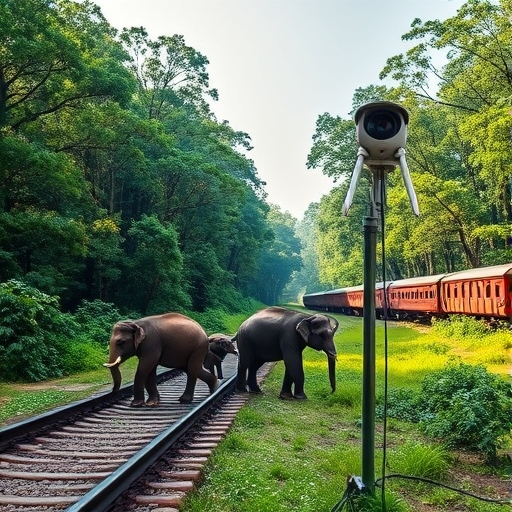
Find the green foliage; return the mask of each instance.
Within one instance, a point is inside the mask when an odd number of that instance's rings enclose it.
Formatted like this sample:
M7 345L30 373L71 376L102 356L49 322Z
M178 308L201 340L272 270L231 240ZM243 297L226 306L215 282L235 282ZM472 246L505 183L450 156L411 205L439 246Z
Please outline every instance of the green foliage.
M93 301L82 301L74 315L74 320L80 325L80 330L77 339L96 342L102 346L106 346L108 342L113 325L121 319L121 314L113 303L106 303L97 299Z
M482 364L474 365L451 361L445 368L427 374L422 381L421 388L418 392L408 388L390 388L388 392L387 415L393 418L418 423L422 431L452 447L464 447L481 452L491 460L495 459L497 450L509 435L512 427L512 388L500 376L490 373ZM377 415L382 418L384 410L381 398L377 407Z
M484 321L476 319L472 317L463 315L450 315L449 319L437 319L432 322L433 330L445 336L462 338L466 337L470 337L474 339L480 339L492 333L491 331Z
M409 388L400 388L390 387L388 390L386 412L384 409L383 397L381 396L377 398L376 413L376 417L383 419L385 412L389 417L412 422L419 422L421 417L421 406L418 402L418 393Z
M422 418L420 425L427 434L442 440L450 446L463 446L480 451L490 459L494 459L498 448L505 436L509 436L512 425L512 388L499 376L489 373L483 365L471 365L453 362L444 369L428 375L424 378L418 401L422 406Z
M178 245L176 230L172 225L164 225L154 216L148 216L144 215L140 221L134 221L128 232L128 242L130 246L130 258L126 263L130 279L123 287L123 291L126 295L124 299L120 298L127 307L140 311L144 314L153 314L180 309L188 305L189 300L185 290L185 285L183 277L183 260Z
M388 492L385 496L385 507L382 501L381 493L377 492L374 494L362 494L354 499L355 510L362 512L380 512L384 510L388 512L408 512L409 509L404 500L392 493Z
M41 381L95 368L105 360L107 343L113 323L119 319L119 314L112 305L96 301L82 304L75 317L68 313L60 313L57 298L47 295L20 281L11 280L0 285L0 372L4 381Z
M208 334L219 333L223 333L230 334L226 327L225 322L226 313L224 311L216 309L209 309L204 312L200 313L196 312L187 312L187 315L195 320L202 325L202 326Z
M45 294L19 281L11 280L0 285L0 369L3 379L35 381L58 377L63 375L62 354L66 352L66 341L74 335L77 327L69 314L60 313L57 298Z

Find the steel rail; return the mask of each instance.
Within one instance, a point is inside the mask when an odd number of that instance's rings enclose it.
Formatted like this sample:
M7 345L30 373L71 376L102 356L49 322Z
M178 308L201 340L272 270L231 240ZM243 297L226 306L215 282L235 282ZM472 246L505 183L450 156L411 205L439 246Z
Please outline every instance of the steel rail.
M65 405L52 410L16 423L0 428L0 448L2 448L15 439L24 436L33 432L61 421L68 421L73 415L77 415L93 408L107 405L133 393L133 382L121 387L118 392L114 393L110 391ZM171 369L159 373L158 378L158 382L162 382L175 376L181 372L175 369Z
M111 505L167 451L183 436L191 426L195 423L213 406L223 398L234 391L236 377L236 373L221 384L217 390L188 413L160 434L150 443L86 494L78 501L65 510L69 512L106 512Z

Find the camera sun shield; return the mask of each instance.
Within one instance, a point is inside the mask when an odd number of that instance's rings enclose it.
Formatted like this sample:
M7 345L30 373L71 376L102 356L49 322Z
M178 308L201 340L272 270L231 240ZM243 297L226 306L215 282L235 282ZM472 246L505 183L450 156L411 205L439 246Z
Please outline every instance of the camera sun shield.
M356 135L358 144L368 152L368 157L365 163L377 165L397 165L398 161L396 154L399 148L405 148L407 135L407 126L409 119L408 111L396 103L385 101L378 101L363 105L356 110L354 118L356 125Z

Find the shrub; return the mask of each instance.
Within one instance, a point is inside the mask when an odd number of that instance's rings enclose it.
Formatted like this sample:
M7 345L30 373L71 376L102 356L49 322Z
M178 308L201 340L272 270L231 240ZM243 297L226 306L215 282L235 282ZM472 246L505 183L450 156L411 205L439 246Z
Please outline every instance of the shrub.
M108 343L113 325L121 319L121 314L114 304L110 303L106 303L100 300L88 301L83 300L81 303L74 316L75 321L81 326L79 338L87 342L93 341L102 344Z
M432 323L433 331L438 332L446 336L463 338L466 337L474 337L478 339L491 333L492 331L486 323L482 320L478 320L472 317L463 315L452 315L447 319L437 319Z
M421 413L421 407L418 403L418 393L411 389L407 388L389 388L387 399L387 416L402 420L416 423L420 421ZM377 397L376 412L377 417L382 419L384 416L384 406L382 397Z
M77 326L69 314L61 313L58 308L59 304L57 297L50 296L20 281L12 280L0 284L0 373L4 380L15 381L21 380L30 381L36 381L63 376L63 369L61 357L67 346L67 341L76 334Z
M448 446L462 446L482 452L491 460L495 459L497 449L505 436L509 435L512 427L512 394L510 385L497 375L489 373L483 365L473 365L451 362L446 368L427 375L422 382L422 388L418 398L423 410L420 426L425 433L444 440Z
M196 312L191 312L185 313L189 316L198 322L205 330L209 334L211 334L219 332L223 332L227 334L226 330L225 320L226 314L222 310L214 309L208 309L202 313Z

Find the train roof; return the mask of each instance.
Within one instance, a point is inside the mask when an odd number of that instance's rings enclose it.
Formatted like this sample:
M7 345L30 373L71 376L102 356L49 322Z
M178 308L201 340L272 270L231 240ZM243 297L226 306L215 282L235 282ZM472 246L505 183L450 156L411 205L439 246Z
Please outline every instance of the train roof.
M353 286L324 291L304 294L306 297L310 296L333 295L343 293L358 292L364 290L364 285L356 285L358 286ZM384 286L384 282L377 282L375 285L376 290L382 289ZM386 282L387 287L391 282Z
M398 280L391 282L389 287L392 288L407 287L420 285L424 285L435 284L442 280L447 274L436 274L436 275L416 277Z
M512 275L512 263L498 265L471 269L455 272L447 275L443 278L443 282L471 279L481 279L486 278L501 277L508 274Z

